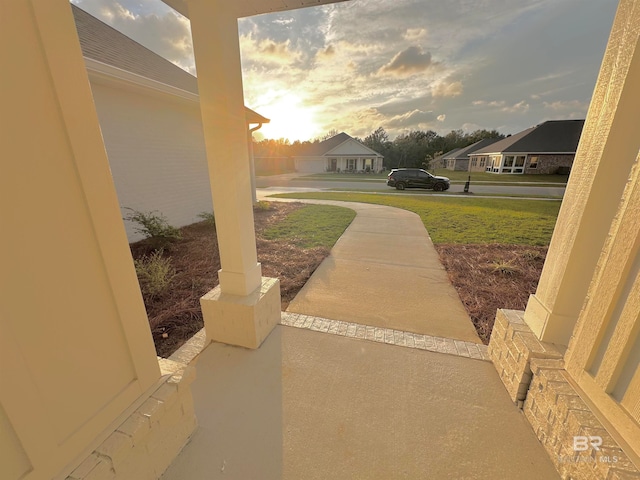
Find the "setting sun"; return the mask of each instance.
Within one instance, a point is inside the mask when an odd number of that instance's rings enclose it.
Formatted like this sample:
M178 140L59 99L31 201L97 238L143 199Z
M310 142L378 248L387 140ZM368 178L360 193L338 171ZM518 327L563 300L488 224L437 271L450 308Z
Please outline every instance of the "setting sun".
M276 94L272 93L264 96L257 102L254 108L257 112L271 120L270 124L265 124L260 131L264 138L270 138L274 139L287 138L292 142L296 140L309 140L320 134L315 118L315 112L313 107L304 107L300 98L292 94Z

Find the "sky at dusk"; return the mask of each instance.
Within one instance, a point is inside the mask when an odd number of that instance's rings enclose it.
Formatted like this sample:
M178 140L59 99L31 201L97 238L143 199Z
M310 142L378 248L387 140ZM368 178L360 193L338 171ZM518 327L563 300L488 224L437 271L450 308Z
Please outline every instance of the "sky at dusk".
M257 133L267 138L312 139L334 129L362 138L381 126L392 137L410 130L434 130L442 135L452 130L496 129L505 134L514 133L547 120L585 118L617 6L617 0L354 0L347 2L240 19L239 28L246 105L272 120ZM189 21L158 0L73 0L79 7L195 75Z

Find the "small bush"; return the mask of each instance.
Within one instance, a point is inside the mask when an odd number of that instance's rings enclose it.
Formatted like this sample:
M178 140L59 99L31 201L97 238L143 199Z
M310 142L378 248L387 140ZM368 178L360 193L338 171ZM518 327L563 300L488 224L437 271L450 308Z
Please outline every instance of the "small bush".
M491 266L494 272L503 274L504 275L513 275L519 272L519 268L510 261L498 260L492 263Z
M254 205L254 210L257 211L267 211L272 209L270 202L264 201L259 201L258 203Z
M163 295L167 290L176 274L175 270L171 263L171 258L162 256L163 250L157 250L149 255L145 255L139 259L134 260L134 263L141 290L145 299L151 299Z
M152 242L152 246L156 249L161 249L167 246L171 243L182 238L181 232L175 227L169 225L167 220L161 213L156 211L146 212L142 212L129 208L125 208L132 212L123 219L137 224L135 231L143 235Z
M528 261L543 260L545 259L545 255L537 251L533 250L526 250L521 253L522 258Z
M215 228L215 217L213 212L202 212L197 215L197 217L202 219L207 225L213 228Z

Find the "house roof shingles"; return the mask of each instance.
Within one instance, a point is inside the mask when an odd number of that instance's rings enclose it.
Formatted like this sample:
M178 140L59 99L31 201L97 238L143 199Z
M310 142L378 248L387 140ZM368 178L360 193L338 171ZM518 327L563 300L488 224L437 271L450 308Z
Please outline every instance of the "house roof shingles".
M336 135L321 142L308 144L303 145L296 155L298 157L315 157L322 156L326 154L343 143L349 140L357 141L343 131L342 133ZM377 155L382 156L379 153L369 149Z
M474 143L465 147L459 149L453 150L447 154L445 154L442 158L446 160L452 159L459 160L468 160L468 155L482 148L497 142L498 140L495 138L487 138Z
M584 124L584 120L555 120L545 122L537 126L523 131L475 151L472 155L503 152L524 153L575 153L577 148Z
M352 138L347 134L343 132L323 141L318 143L305 144L303 148L300 149L297 156L321 156Z
M197 78L159 55L150 50L76 6L72 4L72 9L83 55L85 57L141 76L198 95ZM270 123L268 119L245 107L245 112L248 123Z
M86 57L159 82L197 94L197 78L138 43L74 5L72 5L73 12L83 55Z

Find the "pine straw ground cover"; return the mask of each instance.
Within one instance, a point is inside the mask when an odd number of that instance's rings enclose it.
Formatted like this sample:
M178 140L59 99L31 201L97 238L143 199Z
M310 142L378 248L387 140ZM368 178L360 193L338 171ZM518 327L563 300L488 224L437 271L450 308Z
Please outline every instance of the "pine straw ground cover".
M486 244L441 244L435 245L444 266L482 341L488 344L498 308L524 310L530 294L535 293L547 252L547 247L516 245Z
M183 237L163 250L162 256L170 258L175 275L165 293L153 296L144 294L145 304L158 356L167 357L204 326L199 303L200 297L217 285L220 266L218 247L214 227L206 222L200 222L180 229ZM276 239L265 239L262 234L266 229L281 222L291 213L305 206L299 203L271 203L269 208L255 208L254 213L257 242L258 261L262 264L262 276L279 278L283 310L306 282L316 268L329 253L329 249L325 247L304 248L297 245L295 239L280 238ZM148 241L144 240L130 245L135 260L150 254L152 250Z

